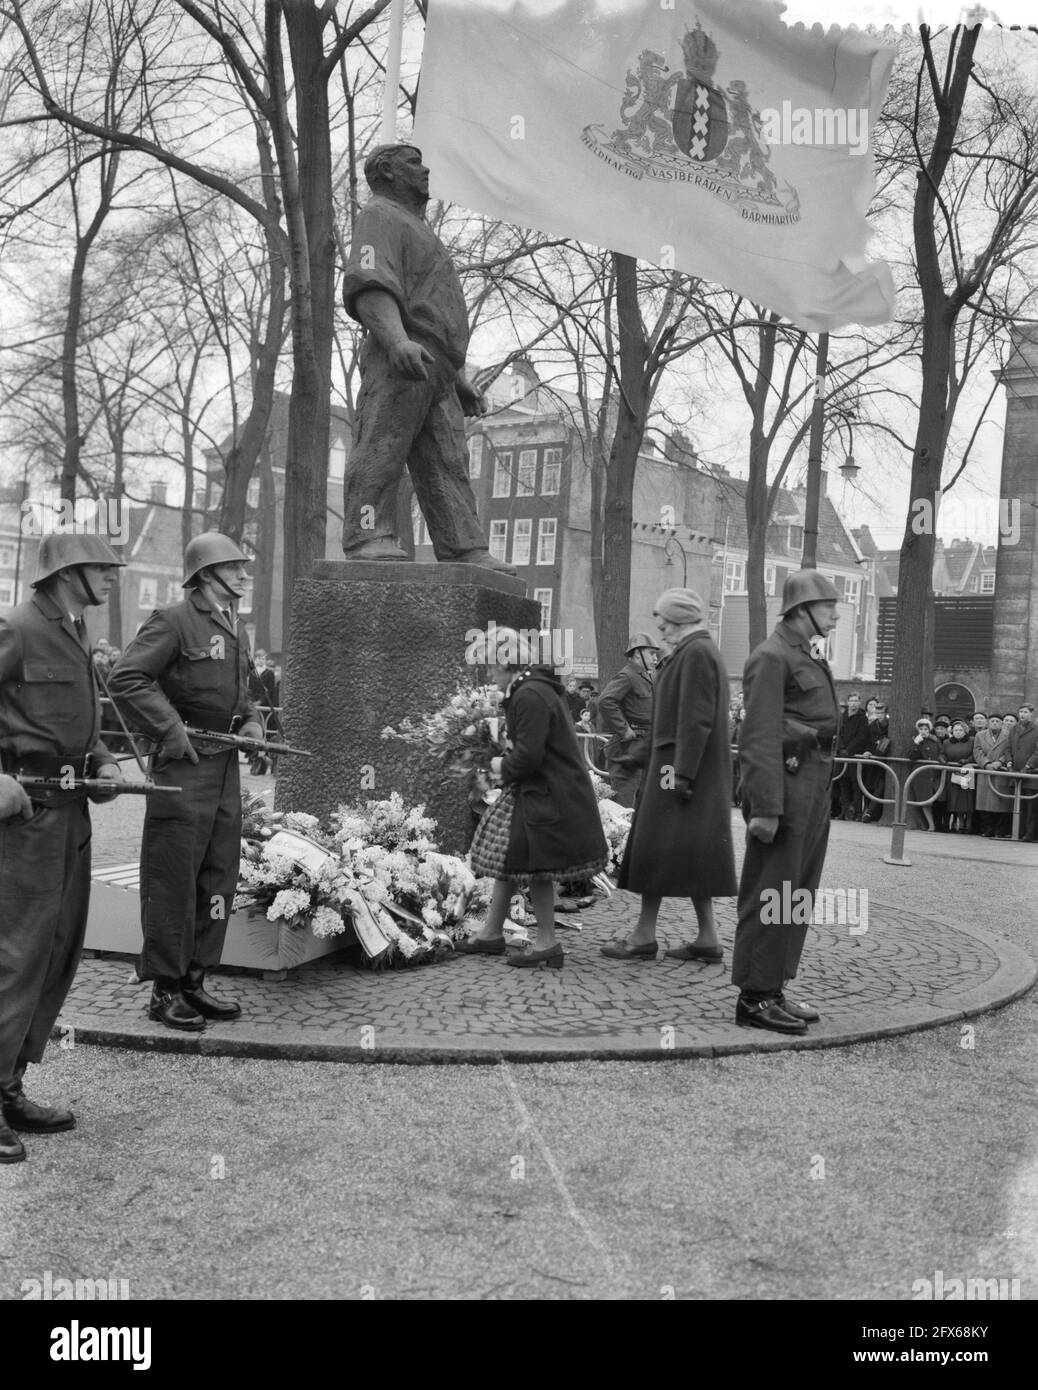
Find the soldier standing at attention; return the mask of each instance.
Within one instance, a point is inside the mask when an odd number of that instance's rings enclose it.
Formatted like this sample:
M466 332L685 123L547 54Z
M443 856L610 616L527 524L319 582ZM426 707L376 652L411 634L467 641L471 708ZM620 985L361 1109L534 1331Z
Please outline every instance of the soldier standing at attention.
M624 666L604 687L598 701L598 712L602 731L611 735L606 751L606 761L614 802L625 807L633 807L650 755L649 733L652 720L653 696L653 677L660 646L648 633L636 633L625 653L628 659Z
M829 667L822 654L825 640L837 624L838 591L830 581L811 569L791 573L784 585L780 621L772 634L749 655L742 682L746 714L741 726L739 745L744 814L749 826L740 881L732 979L740 991L736 1012L736 1023L786 1033L801 1033L820 1016L812 1007L785 998L785 983L796 976L828 845L833 748L839 720L839 705ZM806 908L799 890L806 890L810 902Z
M70 1111L36 1104L24 1095L23 1079L28 1063L41 1063L49 1036L75 976L86 928L90 893L91 829L86 790L22 787L16 775L69 779L90 777L112 782L115 792L121 777L116 761L100 739L100 717L92 655L82 615L86 607L103 605L124 563L100 535L45 535L40 547L33 597L0 618L0 879L0 1101L0 1164L24 1161L27 1152L14 1131L49 1133L73 1129L76 1120Z
M238 877L242 818L238 751L200 740L196 751L184 726L263 739L263 728L248 692L248 637L237 615L237 604L245 592L247 558L232 540L214 531L193 538L185 549L185 600L152 613L110 674L109 687L113 698L158 745L153 774L157 784L181 787L182 796L149 799L143 835L140 882L144 944L138 975L154 981L149 1017L171 1028L193 1031L204 1029L207 1020L228 1021L241 1015L238 1003L220 1001L205 989L205 972L219 963Z

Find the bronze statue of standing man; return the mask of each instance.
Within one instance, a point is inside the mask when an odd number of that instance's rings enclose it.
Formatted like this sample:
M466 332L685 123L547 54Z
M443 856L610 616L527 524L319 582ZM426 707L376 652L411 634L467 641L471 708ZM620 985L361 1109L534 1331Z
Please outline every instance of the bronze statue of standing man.
M365 162L364 173L373 195L357 218L343 289L345 309L367 329L360 357L361 380L353 449L344 484L343 549L348 560L407 560L396 533L397 490L406 464L439 561L469 563L514 574L515 570L490 555L468 476L464 416L482 416L487 409L483 397L463 373L469 335L466 305L457 273L442 242L425 220L429 173L416 146L401 144L377 146Z

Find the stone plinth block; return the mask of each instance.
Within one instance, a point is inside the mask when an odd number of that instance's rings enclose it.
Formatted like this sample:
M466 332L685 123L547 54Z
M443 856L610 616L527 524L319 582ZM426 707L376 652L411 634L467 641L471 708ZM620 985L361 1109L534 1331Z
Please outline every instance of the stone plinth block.
M314 752L314 758L284 757L279 764L277 807L309 812L324 820L343 802L363 802L399 792L408 804L423 803L438 822L442 848L463 853L471 837L472 822L463 782L445 776L442 765L421 748L381 738L382 728L443 706L460 685L476 685L478 671L466 661L467 633L493 624L526 630L540 628L540 605L525 597L524 581L466 564L320 561L312 577L295 584L283 699L287 740Z

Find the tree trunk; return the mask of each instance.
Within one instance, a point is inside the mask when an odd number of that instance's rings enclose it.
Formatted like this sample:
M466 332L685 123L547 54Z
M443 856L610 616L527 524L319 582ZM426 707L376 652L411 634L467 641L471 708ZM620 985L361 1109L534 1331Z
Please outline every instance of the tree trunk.
M754 418L750 435L750 455L745 500L747 535L746 585L748 599L749 649L754 650L767 636L767 609L764 577L767 534L769 515L767 473L769 450L760 419Z
M636 261L632 257L614 253L620 372L619 410L606 477L603 530L603 554L610 557L610 565L603 567L596 617L596 634L600 673L612 674L622 666L627 643L630 600L633 500L637 460L644 433L647 407L646 342L638 302Z
M946 303L925 307L922 351L923 380L912 468L909 513L900 555L895 627L898 661L890 708L891 735L897 748L905 747L912 736L915 721L923 708L932 709L934 694L933 605L932 577L936 535L935 503L942 473L946 427L948 376L955 316Z
M290 47L295 95L298 173L294 170L290 134L284 126L275 134L291 248L293 343L293 379L290 399L286 475L284 596L286 620L290 615L292 587L296 579L306 577L325 552L331 363L333 346L335 245L331 185L331 157L327 80L321 69L324 59L322 34L327 18L316 6L284 0L278 8L285 21ZM278 81L281 53L277 51L278 67L272 74L272 84Z

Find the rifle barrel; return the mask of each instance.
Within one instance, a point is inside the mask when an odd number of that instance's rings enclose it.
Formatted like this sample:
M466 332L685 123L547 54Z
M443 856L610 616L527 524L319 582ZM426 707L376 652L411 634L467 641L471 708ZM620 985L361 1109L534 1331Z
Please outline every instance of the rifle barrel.
M159 786L149 780L143 783L116 781L111 779L89 778L64 779L59 777L47 777L18 774L15 779L23 786L65 791L78 790L95 790L114 791L120 794L181 793L182 788Z

